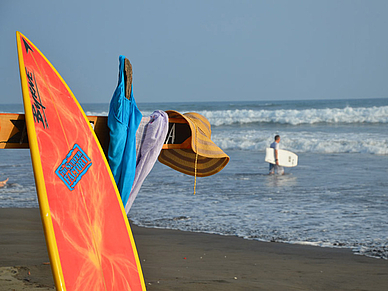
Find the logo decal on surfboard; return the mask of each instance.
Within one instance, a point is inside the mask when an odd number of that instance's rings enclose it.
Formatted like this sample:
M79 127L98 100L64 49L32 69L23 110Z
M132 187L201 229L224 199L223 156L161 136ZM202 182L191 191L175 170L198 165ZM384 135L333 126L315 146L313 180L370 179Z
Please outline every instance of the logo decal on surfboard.
M30 45L28 43L24 38L22 38L25 48L27 55L29 51L29 50L33 52L34 52Z
M72 149L71 149L55 172L58 176L65 184L68 188L68 189L72 191L80 180L84 174L85 174L92 164L91 160L81 148L78 144L75 144Z
M42 101L39 92L38 86L36 80L35 75L33 72L29 72L25 67L26 72L29 90L33 99L32 109L34 118L34 121L38 123L42 122L43 128L49 128L45 112L46 107L42 104Z

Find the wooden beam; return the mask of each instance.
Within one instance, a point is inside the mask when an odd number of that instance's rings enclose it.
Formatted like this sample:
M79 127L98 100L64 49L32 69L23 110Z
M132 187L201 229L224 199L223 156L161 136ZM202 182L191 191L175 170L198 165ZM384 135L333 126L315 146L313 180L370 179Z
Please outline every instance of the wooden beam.
M8 113L0 113L0 149L28 149L29 146L24 114ZM173 141L169 140L170 144L164 144L162 148L166 150L171 149L191 149L191 133L188 124L181 119L169 119L169 132L174 125L177 129L177 133ZM109 129L107 125L108 116L87 116L103 149L105 154L107 155L110 137L109 136Z
M27 132L25 123L25 119L24 114L6 113L0 113L0 149L12 149L29 148ZM109 130L107 124L107 116L87 116L94 129L96 135L99 140L102 147L106 154L108 149L109 143Z

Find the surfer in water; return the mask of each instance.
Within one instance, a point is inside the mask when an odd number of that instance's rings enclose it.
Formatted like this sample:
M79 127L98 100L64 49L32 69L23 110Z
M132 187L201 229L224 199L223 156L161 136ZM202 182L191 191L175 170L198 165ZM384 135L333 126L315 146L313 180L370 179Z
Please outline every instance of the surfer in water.
M275 174L275 172L281 175L285 174L284 173L284 168L281 166L279 166L278 155L279 146L280 140L280 136L278 135L276 135L274 139L274 141L270 146L270 148L273 148L275 153L275 160L276 164L269 164L269 173L270 175Z
M8 177L6 180L2 181L0 181L0 188L4 187L8 181Z

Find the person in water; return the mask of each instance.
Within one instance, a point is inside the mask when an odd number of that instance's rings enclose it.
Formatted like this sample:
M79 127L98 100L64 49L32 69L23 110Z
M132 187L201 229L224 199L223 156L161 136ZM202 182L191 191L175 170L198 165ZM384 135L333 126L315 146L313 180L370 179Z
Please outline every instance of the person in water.
M276 135L274 139L274 141L270 146L270 148L273 148L275 153L275 160L276 164L269 164L269 174L275 174L275 172L282 175L283 173L284 175L284 168L281 166L279 166L278 155L279 146L280 140L280 136L278 135Z
M6 180L2 181L0 181L0 188L5 186L8 181L8 177Z

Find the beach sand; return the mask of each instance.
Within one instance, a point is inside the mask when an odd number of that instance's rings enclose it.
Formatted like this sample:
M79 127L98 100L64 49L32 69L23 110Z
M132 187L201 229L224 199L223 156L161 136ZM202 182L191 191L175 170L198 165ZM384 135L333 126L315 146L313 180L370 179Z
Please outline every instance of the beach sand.
M147 290L388 290L388 261L356 255L347 249L336 249L276 243L269 243L244 240L240 238L197 233L145 228L132 226L133 232L143 269ZM55 290L38 209L8 209L0 208L0 290Z

